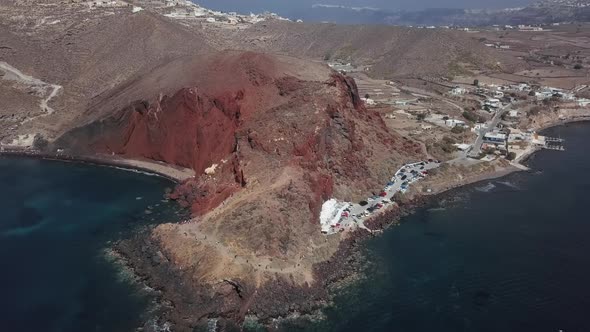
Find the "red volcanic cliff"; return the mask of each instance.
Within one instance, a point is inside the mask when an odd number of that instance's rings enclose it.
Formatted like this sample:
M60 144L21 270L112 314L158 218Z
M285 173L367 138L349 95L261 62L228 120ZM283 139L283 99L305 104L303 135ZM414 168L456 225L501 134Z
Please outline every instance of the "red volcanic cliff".
M343 200L357 200L380 188L405 160L419 158L420 146L388 130L379 114L366 109L360 99L354 80L333 71L325 66L287 57L274 57L259 54L231 52L206 59L192 59L177 61L156 70L148 76L106 94L110 97L88 111L98 118L67 133L54 144L76 153L102 152L137 158L145 158L193 168L197 176L178 185L171 197L192 210L198 222L179 225L160 225L150 232L150 238L157 242L157 252L167 258L169 266L163 270L181 272L179 283L188 287L191 291L167 289L167 297L182 296L186 301L175 302L175 309L185 317L206 317L214 310L239 319L258 303L285 304L264 294L264 283L279 278L288 285L313 283L313 264L322 259L329 259L331 248L320 232L319 217L323 202L333 197ZM240 290L237 297L226 297L220 280L228 281ZM201 303L204 298L216 304L211 308L186 304ZM212 286L203 297L193 290L204 285ZM138 255L143 258L143 246Z
M157 70L153 74L111 95L120 102L124 101L121 96L138 97L143 89L153 89L154 82L167 81L169 94L144 95L143 100L129 103L118 111L108 113L99 120L73 130L62 137L57 144L79 151L90 151L151 159L194 169L197 176L179 186L172 196L190 206L195 214L204 215L243 188L248 188L248 195L239 199L256 215L259 209L261 216L257 222L276 219L269 210L276 209L310 224L316 224L323 201L335 195L352 200L351 194L363 194L384 182L389 174L378 165L391 163L403 155L416 153L417 146L388 131L380 116L365 109L353 79L336 73L323 66L306 64L299 60L285 57L278 58L252 53L229 53L201 61L190 60L177 62ZM268 196L286 190L283 195L290 196L297 192L290 200L275 201L263 204L257 190ZM204 175L205 169L217 164L214 174ZM290 183L287 189L278 187L288 178ZM171 80L168 75L179 75L177 80ZM294 204L303 204L306 208L302 210ZM271 244L266 250L274 250ZM110 100L106 103L117 104Z
M123 129L116 135L104 137L92 144L93 149L100 152L113 152L117 154L163 161L167 163L194 169L196 173L200 174L215 161L219 161L234 151L236 147L235 132L239 126L240 118L240 101L243 97L243 92L239 91L216 97L212 97L199 93L198 88L183 88L171 97L165 96L148 106L142 102L135 103L123 111L129 114Z

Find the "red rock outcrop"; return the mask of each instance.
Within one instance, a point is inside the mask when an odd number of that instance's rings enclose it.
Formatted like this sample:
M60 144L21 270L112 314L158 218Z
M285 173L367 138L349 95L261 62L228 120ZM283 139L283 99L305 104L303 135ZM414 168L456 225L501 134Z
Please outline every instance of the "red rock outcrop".
M102 138L93 144L92 148L99 152L104 152L163 161L167 163L194 169L197 174L202 174L206 168L212 165L213 161L219 161L233 152L236 147L235 132L239 126L240 116L240 101L243 97L243 92L239 91L225 95L212 97L202 93L196 88L183 88L170 97L165 96L148 106L144 103L137 103L123 111L129 113L125 128L121 131L120 135Z
M359 96L354 80L333 71L325 66L287 57L277 57L261 54L228 52L208 59L187 59L174 62L137 81L109 94L112 98L95 111L104 116L63 136L56 144L77 151L103 152L156 160L195 169L196 177L179 185L171 196L200 216L198 224L161 225L152 232L162 252L182 273L180 284L199 286L210 283L214 290L219 280L239 280L247 294L232 301L216 298L214 311L241 315L263 303L274 303L275 299L262 299L256 289L281 277L279 284L301 285L314 281L312 265L316 258L304 259L313 250L318 250L323 258L330 251L320 233L319 216L322 203L333 196L343 200L360 199L383 185L399 165L410 158L415 160L417 145L388 130L379 114L366 110ZM190 316L195 310L190 306L185 308L183 303L175 303L177 311ZM195 239L195 234L216 239L211 243ZM270 272L262 264L272 265L275 260L282 262ZM288 266L293 270L282 279L282 270ZM107 106L126 105L108 113ZM161 86L161 91L154 91L154 84Z
M409 149L401 139L388 131L380 116L365 109L353 79L314 65L313 71L303 66L301 61L290 58L277 59L268 55L247 53L229 53L205 59L185 59L168 65L119 92L110 94L114 99L105 102L114 105L122 102L122 96L136 97L143 86L150 91L154 82L164 81L169 85L180 87L176 90L168 86L161 90L174 93L143 97L142 101L134 101L114 114L72 131L59 141L64 145L99 152L160 161L193 169L198 177L179 186L173 196L193 208L195 214L204 214L247 185L249 176L260 179L266 168L276 164L300 168L305 174L302 180L306 182L310 220L317 220L322 202L347 186L360 186L367 189L376 182L375 161L388 158ZM218 165L213 176L204 175L204 170L213 165ZM170 80L167 75L179 75L177 80Z

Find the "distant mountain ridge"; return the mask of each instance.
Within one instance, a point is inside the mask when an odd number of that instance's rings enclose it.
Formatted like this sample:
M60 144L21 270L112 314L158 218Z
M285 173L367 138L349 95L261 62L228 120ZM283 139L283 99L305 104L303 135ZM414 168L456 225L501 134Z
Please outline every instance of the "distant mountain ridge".
M309 9L293 12L291 16L308 21L314 21L350 24L381 24L415 26L484 26L489 25L547 24L563 22L585 22L590 21L590 0L544 0L525 7L498 9L466 9L444 8L433 8L416 11L395 11L364 7L351 7L316 4Z

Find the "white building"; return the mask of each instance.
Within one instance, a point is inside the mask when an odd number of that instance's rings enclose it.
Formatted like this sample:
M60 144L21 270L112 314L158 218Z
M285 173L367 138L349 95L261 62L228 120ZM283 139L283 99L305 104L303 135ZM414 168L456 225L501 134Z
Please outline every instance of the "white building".
M535 92L535 97L536 95L537 100L543 100L551 98L554 94L555 93L549 90L545 90L543 91Z
M484 129L487 129L487 124L485 123L478 123L470 130L473 132L477 132Z
M546 142L545 136L541 136L536 133L534 133L531 140L531 143L537 146L541 146L541 147L545 146Z
M485 101L484 105L493 108L498 108L501 106L500 101L499 99L495 98L489 98Z
M507 139L507 135L505 133L497 132L491 132L484 135L484 142L488 143L497 144L505 144Z
M530 86L528 84L524 83L519 83L521 84L511 86L512 89L519 91L530 91Z
M453 119L447 119L449 120L445 120L445 125L447 125L449 127L453 128L457 126L464 126L466 125L465 121Z
M568 101L572 101L576 100L576 99L575 95L571 93L567 93L563 92L564 93L558 93L558 94L563 100Z
M524 31L543 31L543 28L541 27L537 27L524 25L520 25L518 26L519 30Z
M518 116L520 115L519 112L517 110L510 110L509 113L509 117L514 118L520 117Z
M521 142L526 140L529 138L530 134L525 133L520 130L516 129L512 129L508 137L508 142L510 143L517 142Z
M203 8L199 7L197 8L195 8L193 14L196 17L202 17L207 15L207 10Z
M467 93L467 89L457 86L453 88L450 93L452 94L450 95L462 95L466 93Z
M469 144L455 144L455 146L456 146L458 150L463 151L468 151L471 147L471 145Z

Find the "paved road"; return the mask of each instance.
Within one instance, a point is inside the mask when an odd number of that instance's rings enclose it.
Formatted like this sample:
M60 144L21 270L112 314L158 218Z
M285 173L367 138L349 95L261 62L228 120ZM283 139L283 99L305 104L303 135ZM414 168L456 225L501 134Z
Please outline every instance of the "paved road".
M505 113L507 109L512 104L508 104L503 106L496 111L496 113L490 122L487 122L487 127L479 130L478 136L469 154L470 157L477 157L481 152L481 148L483 144L483 140L485 135L491 131L498 125L501 120L501 116Z
M349 216L340 218L339 227L332 227L330 233L334 233L341 230L355 228L357 227L366 229L363 222L368 219L372 214L393 204L392 199L394 195L402 190L402 185L407 182L406 190L410 188L408 187L413 183L420 180L424 175L411 175L413 170L419 174L422 172L431 170L440 166L440 163L424 161L424 166L420 162L412 164L408 164L400 169L392 178L393 184L382 191L386 193L385 197L380 196L367 199L368 205L362 206L358 203L352 204L349 208ZM375 209L373 213L367 211L371 208L376 208L378 204L382 204L383 208L379 209ZM406 177L403 181L402 178L405 175ZM385 201L392 203L382 203Z

